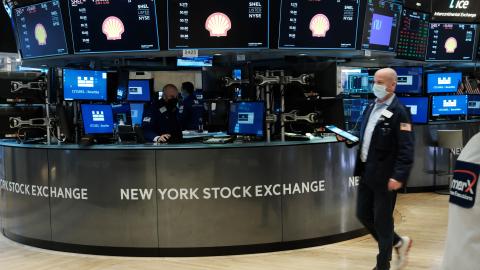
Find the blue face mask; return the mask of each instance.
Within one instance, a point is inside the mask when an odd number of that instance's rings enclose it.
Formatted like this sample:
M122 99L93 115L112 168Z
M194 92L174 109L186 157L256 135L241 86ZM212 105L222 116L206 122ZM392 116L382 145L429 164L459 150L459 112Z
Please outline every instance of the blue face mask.
M386 87L383 85L378 84L374 84L373 89L372 88L374 95L379 99L381 99L385 98L388 94L387 90L386 92Z

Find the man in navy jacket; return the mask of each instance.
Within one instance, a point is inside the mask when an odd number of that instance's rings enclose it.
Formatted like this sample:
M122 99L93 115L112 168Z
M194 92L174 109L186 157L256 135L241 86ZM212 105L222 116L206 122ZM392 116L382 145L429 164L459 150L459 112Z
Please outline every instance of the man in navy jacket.
M183 109L178 104L178 90L176 86L172 84L167 84L163 89L163 94L160 100L156 99L149 104L145 109L143 116L142 126L145 140L149 142L162 143L171 143L180 142L182 139L182 127L180 119Z
M377 98L365 111L360 133L360 145L354 174L361 177L358 194L357 209L357 217L372 235L378 243L379 252L377 260L376 270L389 270L393 246L397 252L398 258L396 269L402 269L406 266L408 252L412 242L408 236L401 237L394 232L393 210L395 206L397 190L405 186L413 165L414 153L414 134L409 110L401 104L395 93L397 82L397 74L393 69L385 68L376 72L374 81L373 92Z

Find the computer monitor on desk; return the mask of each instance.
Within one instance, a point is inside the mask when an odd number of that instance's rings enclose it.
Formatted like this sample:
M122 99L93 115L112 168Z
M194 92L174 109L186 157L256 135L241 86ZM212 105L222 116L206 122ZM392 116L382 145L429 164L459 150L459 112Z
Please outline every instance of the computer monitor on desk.
M262 102L237 102L231 104L230 108L229 117L229 126L228 133L232 135L246 135L262 137L264 136L265 110L265 104Z

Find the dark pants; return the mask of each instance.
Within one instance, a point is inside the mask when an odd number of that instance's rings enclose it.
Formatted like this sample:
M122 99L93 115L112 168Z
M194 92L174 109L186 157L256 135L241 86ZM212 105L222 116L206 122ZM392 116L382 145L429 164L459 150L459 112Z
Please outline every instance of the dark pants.
M389 263L391 259L393 245L399 242L400 238L394 231L393 211L395 206L396 198L396 192L391 192L387 190L375 190L364 184L360 184L358 189L357 212L357 217L375 239L378 243L379 253L377 256L377 270L382 270L389 269Z

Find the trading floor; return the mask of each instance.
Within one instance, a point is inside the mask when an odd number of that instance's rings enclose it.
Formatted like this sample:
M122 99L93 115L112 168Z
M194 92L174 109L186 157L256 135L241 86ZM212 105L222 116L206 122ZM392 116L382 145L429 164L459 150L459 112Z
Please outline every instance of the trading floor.
M208 269L249 270L253 269L274 270L321 269L336 270L359 269L370 269L375 263L376 244L370 236L366 236L334 244L311 248L280 252L246 255L218 257L160 258L115 257L83 255L51 251L24 246L11 241L1 236L0 241L0 269L17 270L78 270L121 270L125 269L164 270ZM396 230L403 234L411 236L414 242L410 255L409 263L406 269L416 270L425 269L438 269L441 263L447 226L448 212L448 196L439 195L434 193L399 194L395 216Z

